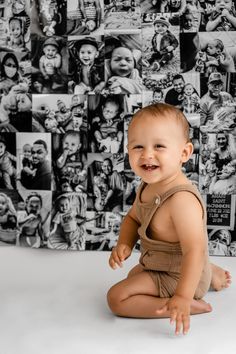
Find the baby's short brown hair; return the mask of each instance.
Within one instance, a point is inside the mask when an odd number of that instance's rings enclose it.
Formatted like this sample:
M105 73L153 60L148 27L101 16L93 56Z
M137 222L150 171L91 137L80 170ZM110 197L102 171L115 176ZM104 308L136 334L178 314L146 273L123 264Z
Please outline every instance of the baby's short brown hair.
M164 117L170 119L168 120L174 119L177 124L179 124L182 130L186 142L190 141L189 133L190 127L188 122L184 114L179 109L174 106L164 103L156 103L145 107L141 109L137 112L134 115L131 121L137 117L143 115L150 115L156 118L162 118Z

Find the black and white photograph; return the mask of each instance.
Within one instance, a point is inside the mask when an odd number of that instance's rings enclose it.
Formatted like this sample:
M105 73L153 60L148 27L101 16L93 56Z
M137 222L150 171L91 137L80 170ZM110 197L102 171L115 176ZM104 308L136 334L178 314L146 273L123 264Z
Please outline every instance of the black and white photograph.
M81 251L85 250L86 232L85 226L86 218L86 193L75 193L65 192L61 193L53 192L53 204L51 212L51 225L47 246L52 249Z
M88 211L86 215L87 219L86 226L86 250L91 251L110 251L116 244L118 238L120 227L121 222L123 218L122 213L103 212L103 213L96 211Z
M68 46L69 60L68 79L69 77L68 86L68 93L73 94L77 94L81 95L90 93L99 94L103 90L105 85L104 76L104 41L103 36L98 36L94 37L90 36L79 36L77 37L68 37Z
M35 34L31 36L32 54L32 84L31 88L33 93L43 94L52 93L68 93L68 59L67 42L65 38L61 37L52 37L54 36L46 37L42 37L38 38Z
M181 69L183 72L194 71L204 74L207 78L212 72L219 72L223 73L228 72L235 72L236 44L236 40L234 32L200 32L198 33L180 33L180 47Z
M17 212L17 220L18 226L16 244L18 246L34 248L43 248L47 247L47 242L49 234L50 224L50 211L52 206L51 199L51 191L34 191L21 190L19 193L19 198Z
M219 131L227 131L233 133L235 132L236 124L236 104L235 85L236 81L235 79L235 75L229 74L224 75L218 72L214 72L209 75L208 79L204 80L202 77L201 84L200 114L201 118L201 132L210 132L215 133Z
M218 194L223 195L236 193L236 140L234 135L225 131L220 131L216 133L201 134L201 141L204 141L204 149L200 144L200 162L199 166L200 182L200 189L203 194Z
M106 211L119 212L123 210L123 198L125 186L123 173L124 169L124 159L122 154L96 153L88 153L88 185L87 189L88 197L88 211Z
M67 0L67 34L70 36L91 35L89 34L96 35L100 35L104 34L104 4L102 0Z
M0 16L1 30L0 47L2 51L6 49L18 52L26 51L30 51L31 47L30 42L30 30L31 26L30 11L30 0L21 1L23 0L9 0L7 1L2 1L0 7Z
M30 92L31 78L31 67L29 53L22 53L9 51L5 52L0 50L0 103L0 132L32 131L32 115L31 111L32 105L32 100Z
M67 0L37 0L33 1L30 1L31 10L30 14L31 20L31 33L39 37L45 37L62 36L66 34L67 25L66 21L67 11L66 12L67 6ZM18 4L26 1L18 0Z
M53 183L53 190L57 190L65 192L70 192L74 191L79 192L86 192L87 186L87 162L86 155L83 151L80 132L72 130L68 130L65 134L52 134L52 156L53 176L54 174Z
M143 86L142 83L142 55L141 34L140 30L136 31L127 30L122 32L110 30L106 32L105 39L105 94L141 94Z
M112 0L104 0L104 14L105 30L114 29L118 30L131 29L136 29L141 28L141 9L139 0L118 0L120 1Z
M154 13L156 14L143 14L142 23L142 60L143 68L142 72L143 78L155 78L159 73L162 74L169 71L174 72L180 72L179 47L179 25L172 26L170 22L171 14Z
M16 187L16 166L17 162L16 153L16 143L15 134L11 133L0 133L0 188L3 189L7 189L14 190Z
M124 95L109 95L105 96L99 95L89 95L88 100L88 117L89 129L88 133L89 147L88 151L94 152L115 153L123 153L124 131Z
M235 195L206 195L207 204L208 206L207 210L208 220L208 237L209 253L210 255L225 256L235 256L236 235L235 228Z
M48 133L17 133L16 140L17 162L17 189L22 190L26 189L39 190L51 190L52 185L51 152L51 135Z
M0 189L0 247L3 246L16 245L17 229L17 218L18 198L18 194L16 190Z
M81 136L82 145L84 150L87 148L87 122L86 95L59 95L51 95L33 95L32 119L32 123L33 131L38 132L59 133L64 133L69 130L73 130L79 132Z

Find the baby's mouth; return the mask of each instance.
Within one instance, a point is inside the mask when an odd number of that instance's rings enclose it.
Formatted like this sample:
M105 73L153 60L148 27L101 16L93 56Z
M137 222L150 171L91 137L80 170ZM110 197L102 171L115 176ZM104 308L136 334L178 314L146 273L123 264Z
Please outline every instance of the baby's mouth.
M159 169L159 166L151 164L145 164L141 165L142 168L147 171L152 171L157 169L158 167Z

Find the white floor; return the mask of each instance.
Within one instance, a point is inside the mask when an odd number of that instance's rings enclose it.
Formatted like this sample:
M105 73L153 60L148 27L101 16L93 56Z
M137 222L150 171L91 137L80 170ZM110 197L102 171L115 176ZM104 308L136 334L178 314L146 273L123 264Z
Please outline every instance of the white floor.
M118 318L112 315L106 305L106 292L112 284L125 277L128 271L136 262L139 254L134 254L126 263L123 269L112 271L107 264L109 253L105 252L62 252L43 250L20 249L13 247L0 247L0 354L153 354L217 354L223 353L227 354L236 353L236 335L235 326L236 310L235 283L228 289L218 293L210 292L205 299L213 305L213 313L191 317L191 332L186 336L175 336L169 323L168 319L156 320L147 320ZM236 258L212 257L212 261L230 270L234 279L236 275Z

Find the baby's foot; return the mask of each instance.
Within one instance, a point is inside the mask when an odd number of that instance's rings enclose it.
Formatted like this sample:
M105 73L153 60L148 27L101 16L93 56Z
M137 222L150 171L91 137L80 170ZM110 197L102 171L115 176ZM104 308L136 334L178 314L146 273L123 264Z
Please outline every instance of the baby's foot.
M230 271L225 270L214 264L211 264L212 269L212 273L211 288L215 290L215 291L219 291L230 286L231 282L231 276L229 272Z
M191 304L191 310L190 308L191 314L191 315L204 313L213 311L212 310L212 308L210 304L205 302L204 300L193 300Z

